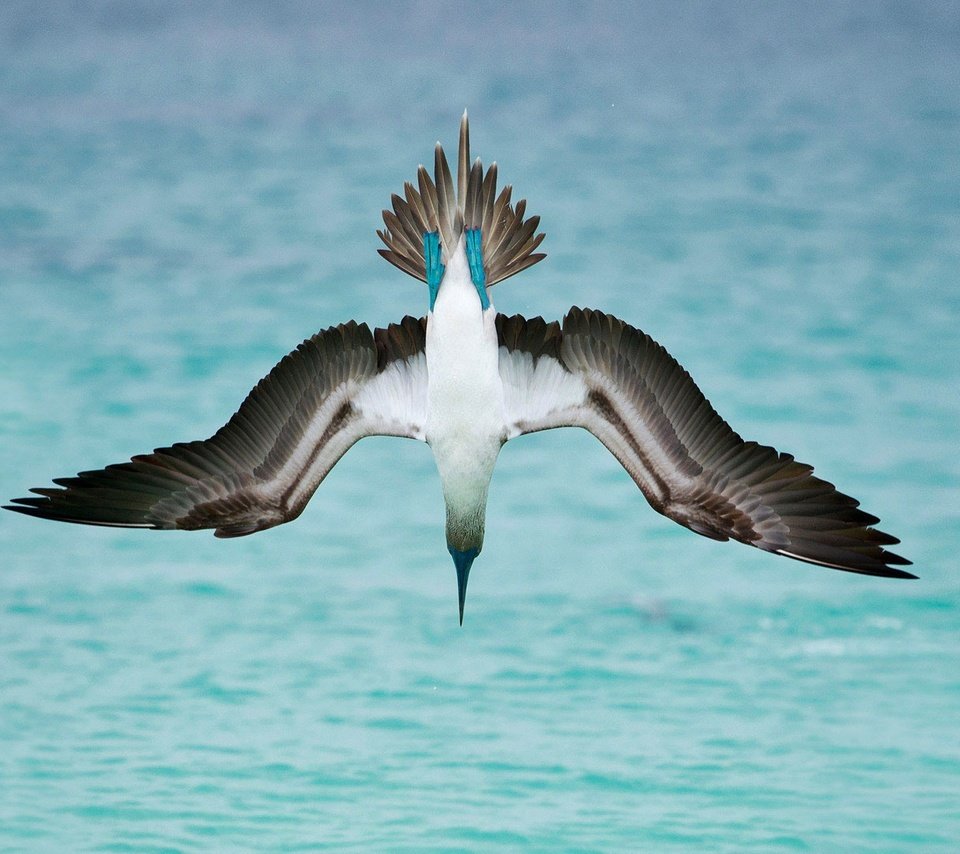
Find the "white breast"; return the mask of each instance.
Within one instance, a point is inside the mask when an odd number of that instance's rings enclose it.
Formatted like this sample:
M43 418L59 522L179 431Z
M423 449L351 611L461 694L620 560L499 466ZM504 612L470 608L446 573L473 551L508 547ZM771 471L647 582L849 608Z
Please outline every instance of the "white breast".
M493 306L484 311L470 278L463 239L449 259L433 310L428 317L426 336L426 355L428 376L426 438L434 453L448 505L484 498L496 458L506 433L503 394L498 364L498 345Z

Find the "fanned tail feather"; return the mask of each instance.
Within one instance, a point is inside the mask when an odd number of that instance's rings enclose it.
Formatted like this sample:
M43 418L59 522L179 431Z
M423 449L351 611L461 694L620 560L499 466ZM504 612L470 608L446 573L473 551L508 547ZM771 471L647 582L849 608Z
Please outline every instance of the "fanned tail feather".
M426 270L423 252L423 234L438 231L444 253L444 261L455 248L465 229L480 229L487 288L531 266L547 256L537 250L546 235L538 230L540 219L537 215L525 220L526 200L511 205L512 186L507 185L497 195L497 165L493 162L485 172L479 157L470 165L469 125L466 111L461 120L460 129L456 188L442 145L436 145L433 180L422 165L418 168L417 187L406 181L403 196L393 194L391 201L393 210L383 210L385 228L376 232L387 248L378 250L385 259L406 273L425 282Z

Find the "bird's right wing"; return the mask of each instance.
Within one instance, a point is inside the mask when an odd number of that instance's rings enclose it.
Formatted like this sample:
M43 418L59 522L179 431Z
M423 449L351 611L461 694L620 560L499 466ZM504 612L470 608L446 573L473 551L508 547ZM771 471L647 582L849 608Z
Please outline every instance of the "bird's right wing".
M595 435L622 464L655 509L697 533L718 540L734 539L764 550L837 569L879 576L914 577L896 567L910 562L884 548L899 540L872 527L879 519L859 509L858 502L812 474L812 467L772 448L741 439L715 411L686 371L652 338L609 314L572 308L561 325L518 316L497 318L508 437L563 426L581 426Z
M296 518L332 467L357 440L367 435L387 435L423 439L426 402L425 320L409 318L372 334L368 326L351 321L316 334L283 359L251 392L230 421L208 440L180 443L101 469L55 480L59 487L32 489L37 496L16 499L7 509L47 519L97 525L169 529L214 528L217 536L229 537L249 534Z

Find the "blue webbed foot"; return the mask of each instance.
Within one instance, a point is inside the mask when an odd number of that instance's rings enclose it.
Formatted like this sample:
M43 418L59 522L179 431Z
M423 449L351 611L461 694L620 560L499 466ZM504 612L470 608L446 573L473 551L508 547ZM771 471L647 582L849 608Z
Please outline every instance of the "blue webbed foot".
M482 237L480 228L466 228L465 232L466 240L466 252L472 281L477 291L484 311L491 305L486 291L485 280L485 274L482 251Z
M424 255L427 282L430 300L429 306L431 311L433 310L441 282L446 268L441 262L441 252L439 236L439 232L428 232L423 235Z

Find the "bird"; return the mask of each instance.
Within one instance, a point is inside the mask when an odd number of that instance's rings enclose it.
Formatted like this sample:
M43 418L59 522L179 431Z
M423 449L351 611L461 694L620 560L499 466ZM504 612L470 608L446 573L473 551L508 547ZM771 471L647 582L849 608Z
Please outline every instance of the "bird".
M471 160L467 112L460 121L456 183L440 142L435 146L433 178L422 164L383 213L380 254L397 268L427 285L427 314L372 330L356 320L329 327L304 341L255 386L229 421L207 440L178 443L38 488L4 508L34 517L82 524L154 529L213 529L217 537L242 537L296 519L333 466L359 439L374 435L410 438L430 445L439 475L446 509L445 542L456 569L459 618L462 626L469 573L483 546L488 489L501 447L516 436L562 427L586 428L615 456L655 510L697 534L719 541L734 540L773 554L849 572L896 578L916 578L901 568L912 562L887 549L901 541L873 527L880 521L788 453L740 437L715 410L683 367L648 334L607 312L573 306L559 322L497 313L491 287L543 260L539 216L526 216L526 199L513 204L510 184L497 191L498 167Z

